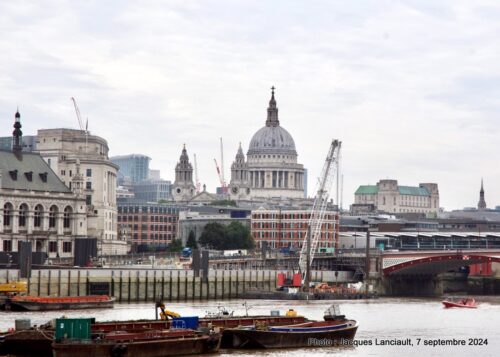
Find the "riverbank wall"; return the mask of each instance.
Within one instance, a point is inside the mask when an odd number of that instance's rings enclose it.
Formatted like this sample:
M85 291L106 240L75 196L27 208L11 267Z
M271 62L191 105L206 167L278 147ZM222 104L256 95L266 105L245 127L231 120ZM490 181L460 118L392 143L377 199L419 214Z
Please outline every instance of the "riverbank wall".
M36 296L78 296L98 294L103 294L115 297L117 302L129 302L154 301L159 297L166 301L217 300L240 298L249 290L274 291L277 286L277 277L281 270L210 270L205 279L201 273L198 277L190 270L156 269L113 269L109 268L97 269L80 269L44 269L32 270L31 276L28 280L28 294ZM352 281L352 272L339 272L336 277L333 271L312 271L312 277L315 281L334 282L341 282ZM19 270L0 270L0 283L20 280Z

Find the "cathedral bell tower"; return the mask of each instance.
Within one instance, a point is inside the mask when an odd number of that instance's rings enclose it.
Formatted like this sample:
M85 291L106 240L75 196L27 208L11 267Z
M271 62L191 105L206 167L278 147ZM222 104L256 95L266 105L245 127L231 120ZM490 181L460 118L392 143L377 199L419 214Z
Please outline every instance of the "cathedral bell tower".
M235 160L231 166L231 181L229 185L229 192L231 199L246 199L250 193L250 189L248 179L248 166L245 160L245 157L240 143L236 156Z
M195 187L193 181L193 168L190 162L188 157L186 148L184 144L180 159L176 166L175 171L175 179L174 184L172 190L172 194L174 201L189 201L195 194Z

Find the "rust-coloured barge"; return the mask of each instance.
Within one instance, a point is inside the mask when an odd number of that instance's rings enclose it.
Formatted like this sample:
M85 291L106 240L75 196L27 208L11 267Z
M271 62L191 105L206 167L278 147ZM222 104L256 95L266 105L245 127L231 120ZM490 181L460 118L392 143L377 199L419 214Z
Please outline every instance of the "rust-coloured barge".
M16 354L45 357L46 356L52 356L52 344L54 336L54 328L48 324L37 329L33 329L22 331L17 331L0 336L2 342L0 342L0 353L7 354ZM199 318L199 328L217 327L220 328L223 335L222 342L222 347L229 347L232 340L230 333L224 332L230 328L235 328L239 326L264 325L270 325L277 326L299 324L309 321L304 316L264 316L238 316L206 318ZM169 330L172 324L170 320L165 321L159 320L138 320L136 321L126 321L96 322L91 325L92 334L112 333L127 331L137 333L147 333L160 330ZM33 349L31 346L37 346Z
M170 330L162 330L143 332L130 332L126 331L103 334L102 338L89 341L80 341L64 340L60 342L53 342L52 347L54 357L124 357L128 356L139 357L159 357L214 353L218 351L220 346L221 337L221 333L200 333L193 330L185 329L174 329Z
M95 295L72 297L39 297L27 295L18 295L10 298L5 301L5 310L35 311L63 310L78 309L110 308L113 307L114 299L104 295Z

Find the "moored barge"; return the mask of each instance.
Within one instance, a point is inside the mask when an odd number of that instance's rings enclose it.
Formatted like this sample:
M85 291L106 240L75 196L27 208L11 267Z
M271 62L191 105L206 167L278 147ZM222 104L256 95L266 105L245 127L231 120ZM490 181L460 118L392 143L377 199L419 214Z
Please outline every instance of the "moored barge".
M16 331L0 336L0 351L5 354L26 354L26 349L36 344L37 348L31 351L31 355L42 356L52 356L52 349L51 345L55 330L53 324L48 323L35 329L32 328L24 331ZM223 335L223 347L230 347L231 336L228 329L240 326L263 325L271 325L275 326L299 324L309 321L303 316L278 316L262 315L260 316L232 316L201 318L199 320L199 327L206 329L210 327L220 328ZM128 331L149 333L155 331L169 329L172 327L173 320L137 320L135 321L126 321L92 322L91 327L91 334L99 334L114 333Z
M299 324L284 326L267 326L263 325L245 326L240 326L236 328L231 328L224 331L231 337L230 344L230 348L262 348L266 349L275 348L321 347L330 346L346 346L354 339L358 326L355 320L346 319L344 315L340 315L338 306L334 305L325 312L325 321L310 321Z
M112 308L114 303L114 298L104 295L95 295L72 297L39 297L27 295L18 295L10 298L5 301L5 310L28 311L40 311L61 310L84 309L107 308Z
M287 326L277 327L271 327L264 329L259 329L255 327L249 328L242 327L228 330L233 335L232 342L233 340L232 348L287 348L310 347L341 346L346 345L354 339L358 326L354 319L342 324L333 324L329 321L314 322L304 325Z
M159 357L214 353L218 351L220 346L221 337L221 333L202 333L188 329L173 329L171 330L162 330L143 332L129 332L125 331L106 334L88 341L84 340L80 341L76 340L64 340L52 343L53 357L133 357Z

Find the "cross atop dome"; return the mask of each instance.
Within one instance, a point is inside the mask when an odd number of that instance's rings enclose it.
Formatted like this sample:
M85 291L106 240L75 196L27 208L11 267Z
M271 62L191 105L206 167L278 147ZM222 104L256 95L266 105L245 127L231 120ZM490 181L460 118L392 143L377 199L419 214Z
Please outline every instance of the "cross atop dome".
M268 113L266 122L266 126L271 127L275 127L279 126L278 113L278 109L276 105L276 101L274 95L275 87L273 86L271 87L272 93L272 94L271 98L269 102Z

